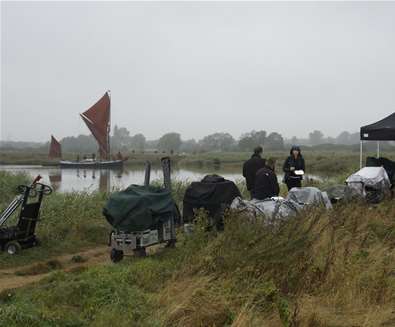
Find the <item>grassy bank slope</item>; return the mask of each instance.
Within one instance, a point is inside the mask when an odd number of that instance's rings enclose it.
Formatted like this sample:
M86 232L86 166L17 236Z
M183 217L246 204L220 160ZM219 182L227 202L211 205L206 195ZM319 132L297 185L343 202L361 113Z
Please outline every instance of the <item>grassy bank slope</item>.
M94 193L90 194L82 193L71 193L63 194L54 192L50 195L44 197L40 214L40 220L37 226L37 234L42 246L24 251L23 255L17 256L10 256L0 252L0 268L19 265L33 262L39 260L44 260L52 256L60 254L73 252L85 247L90 247L99 244L104 244L109 230L109 226L103 217L101 211L106 199L106 194L100 193ZM22 174L10 174L6 172L0 172L0 212L5 208L16 194L16 187L20 184L27 184L31 182L27 176ZM7 223L7 225L15 225L19 210Z
M336 149L327 149L325 147L317 149L309 148L302 148L306 161L306 169L309 174L317 173L326 176L331 176L339 174L348 174L359 168L359 151L350 150L346 150L342 148ZM211 170L213 167L220 168L235 168L240 171L244 161L248 159L252 154L248 152L209 152L205 153L180 155L171 155L172 161L175 166L207 169ZM46 153L33 153L26 157L26 152L17 151L11 152L2 151L1 154L0 164L31 165L58 165L58 160L49 160ZM142 168L146 160L151 161L156 166L160 165L160 158L170 154L162 153L129 153L131 154L124 154L129 156L129 160L125 162L125 167L136 168ZM265 151L264 158L273 157L278 160L278 171L282 171L282 165L285 159L289 154L288 150L282 151ZM395 151L390 152L383 152L382 156L395 160ZM64 153L64 159L71 160L75 160L77 155L72 153ZM363 154L375 156L375 153L369 152Z
M309 326L393 326L395 322L395 207L391 201L372 208L358 203L341 206L330 212L319 209L305 212L298 217L276 227L262 225L259 221L251 222L239 215L228 214L225 224L225 232L218 234L204 231L204 215L200 221L193 236L180 235L180 241L175 249L163 249L148 258L126 258L121 264L97 267L71 273L55 272L42 282L21 290L4 292L0 296L0 326L116 326Z
M25 250L21 256L10 256L4 253L0 252L0 268L13 267L49 259L52 257L63 254L76 252L82 249L106 245L108 240L108 234L110 230L110 226L107 222L102 214L102 209L107 199L108 195L104 193L97 192L89 193L80 192L68 193L58 193L54 192L50 195L44 197L40 213L40 219L36 230L41 246L31 249ZM7 206L17 193L16 190L18 185L31 183L29 176L22 174L12 174L0 171L0 212L2 212ZM188 183L175 181L173 184L173 196L177 203L181 204ZM16 224L18 212L6 223L10 226ZM246 192L244 185L239 185L242 192Z

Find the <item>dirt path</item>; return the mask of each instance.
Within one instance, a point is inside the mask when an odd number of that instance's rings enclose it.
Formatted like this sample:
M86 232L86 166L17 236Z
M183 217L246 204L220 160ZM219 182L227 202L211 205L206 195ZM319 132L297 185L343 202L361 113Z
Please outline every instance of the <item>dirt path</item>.
M0 269L0 292L10 289L19 288L38 281L47 276L52 272L56 270L61 270L66 272L76 270L82 268L110 263L109 254L109 249L106 245L92 249L85 250L77 253L64 255L52 258L51 259L24 266L19 266L15 268Z

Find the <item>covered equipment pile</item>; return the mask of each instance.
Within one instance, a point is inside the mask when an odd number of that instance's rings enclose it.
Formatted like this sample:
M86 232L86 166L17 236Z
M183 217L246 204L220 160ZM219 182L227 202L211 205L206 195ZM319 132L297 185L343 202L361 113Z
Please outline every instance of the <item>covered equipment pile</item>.
M179 213L170 191L159 187L132 185L123 191L112 194L103 209L103 213L107 220L112 226L116 230L128 233L129 232L143 231L150 228L155 228L159 222L163 222L173 215L179 222Z
M247 216L254 219L258 217L263 218L265 223L274 224L288 219L297 215L300 211L308 206L323 206L327 209L331 209L332 205L329 200L328 196L325 192L321 192L317 187L311 187L299 188L295 187L290 191L285 199L280 197L269 198L264 200L258 200L254 199L250 201L237 197L232 203L231 208L239 212L247 213Z
M202 208L208 211L209 215L214 221L215 224L221 224L224 208L229 207L233 200L237 197L241 196L240 192L235 184L231 181L227 180L220 176L216 175L207 175L199 182L193 182L187 189L183 201L183 218L184 222L191 222L194 218L194 210Z
M286 220L290 217L295 216L303 207L303 206L294 201L278 197L279 198L270 198L263 200L259 200L255 199L251 200L244 200L238 196L231 204L231 209L235 210L240 213L246 213L248 217L254 219L258 218L262 218L265 224L274 224Z
M386 170L382 167L365 167L348 177L346 181L347 186L353 189L355 193L364 198L369 202L376 203L381 201L386 195L390 193L391 184L388 176Z
M240 212L245 212L249 217L254 218L260 217L264 219L264 223L273 224L286 220L297 215L297 213L308 206L323 206L327 209L333 208L326 193L327 192L321 192L318 188L312 187L308 187L304 188L292 188L286 199L279 197L270 198L263 200L258 200L254 199L250 201L241 199L240 197L236 198L232 203L231 208Z
M308 205L324 205L327 209L331 209L332 205L329 198L327 193L321 191L315 187L306 187L302 188L294 188L290 190L287 196L287 200L292 200L303 206Z

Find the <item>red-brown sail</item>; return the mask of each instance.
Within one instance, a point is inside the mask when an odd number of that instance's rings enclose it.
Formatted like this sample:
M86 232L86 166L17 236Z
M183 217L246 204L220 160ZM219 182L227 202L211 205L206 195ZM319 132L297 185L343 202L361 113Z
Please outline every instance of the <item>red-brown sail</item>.
M61 158L61 144L56 140L54 136L51 135L51 141L49 151L49 158L53 159L56 158Z
M104 96L90 108L88 110L81 114L81 116L84 121L97 141L99 146L99 153L101 159L108 159L110 150L109 147L110 120L110 97L107 91Z

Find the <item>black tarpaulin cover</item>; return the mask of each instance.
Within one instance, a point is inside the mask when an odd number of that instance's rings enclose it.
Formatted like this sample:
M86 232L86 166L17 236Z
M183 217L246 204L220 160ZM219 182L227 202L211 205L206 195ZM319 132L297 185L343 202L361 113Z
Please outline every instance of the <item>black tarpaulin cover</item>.
M178 213L175 202L172 198L170 191L158 187L150 186L131 185L123 191L113 193L110 197L103 209L103 213L107 220L115 229L126 232L142 231L154 226L163 218L172 215L177 218Z
M388 141L395 140L395 112L389 116L375 123L361 127L360 132L360 136L361 140L384 141Z
M231 181L227 180L220 176L214 175L208 175L199 182L193 182L186 190L183 202L183 218L186 222L193 220L194 213L193 209L203 208L207 210L211 216L216 216L217 212L221 209L221 206L225 205L229 206L237 196L241 196L238 187Z

